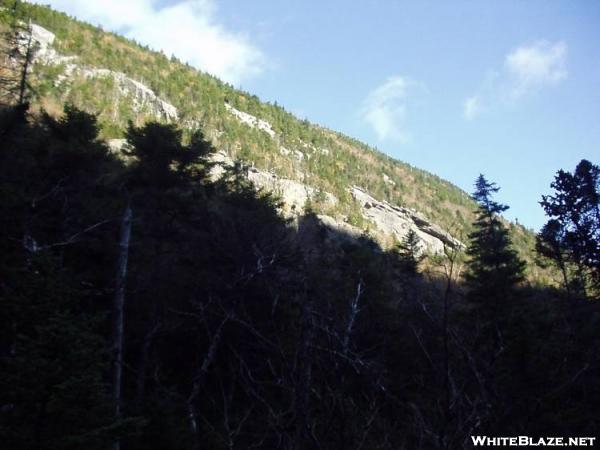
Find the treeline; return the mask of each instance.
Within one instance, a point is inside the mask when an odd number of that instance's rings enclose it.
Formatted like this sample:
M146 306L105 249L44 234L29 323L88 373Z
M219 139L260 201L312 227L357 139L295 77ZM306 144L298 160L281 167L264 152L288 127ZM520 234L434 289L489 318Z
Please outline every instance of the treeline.
M578 214L558 214L569 209L549 210L553 218L538 239L540 247L565 273L565 288L532 288L522 281L523 266L498 215L505 207L492 200L497 187L480 176L474 193L479 207L466 258L459 248L447 248L444 255L428 256L430 270L422 272L424 254L414 234L390 252L366 238L356 239L326 227L311 213L293 223L280 217L277 198L252 188L239 164L213 180L208 155L214 150L199 132L185 139L175 126L153 123L128 127L123 155L113 155L98 135L97 118L68 105L60 118L28 113L25 105L2 110L0 169L0 441L10 449L198 449L202 448L329 449L469 448L471 435L590 436L598 429L597 406L600 402L597 287L598 266L579 245L581 236L588 236L586 249L597 252L598 168L584 161L573 174L561 171L560 180L569 178L571 199L584 192L587 203L577 200ZM543 198L548 207L560 198L564 183L556 181L556 195Z

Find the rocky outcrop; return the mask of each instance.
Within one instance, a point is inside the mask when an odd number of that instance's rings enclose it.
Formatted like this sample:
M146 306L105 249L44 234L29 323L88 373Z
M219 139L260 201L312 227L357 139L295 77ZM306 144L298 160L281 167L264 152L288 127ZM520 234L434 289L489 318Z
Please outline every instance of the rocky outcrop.
M233 107L229 103L225 103L225 108L241 122L253 128L263 131L273 138L275 137L275 132L272 128L271 124L248 113L239 110Z
M135 113L147 112L161 119L172 121L178 120L178 111L173 105L159 97L152 89L120 72L107 69L84 66L78 63L77 57L60 55L54 48L55 34L38 25L30 24L31 38L34 44L34 62L40 64L62 66L63 70L56 83L70 82L77 77L85 79L100 78L110 78L115 82L117 96L126 96L131 107ZM415 211L383 201L379 201L358 186L352 186L350 192L361 207L362 215L374 224L379 233L402 240L411 229L418 234L427 250L436 253L443 252L445 244L452 247L463 247L462 243ZM335 196L295 180L282 178L273 173L262 171L252 167L245 168L247 178L258 188L277 194L283 202L283 213L289 217L299 218L304 214L307 202L315 201L326 207L334 207L338 201ZM362 234L361 230L331 216L321 215L316 219L334 236L357 240ZM244 124L266 133L273 139L278 138L270 123L225 103L226 110ZM301 142L302 150L280 146L280 153L300 162L308 159L314 154L330 155L330 149L318 148L311 144ZM217 152L212 158L214 164L211 174L214 180L222 176L226 167L234 164L232 160L225 152ZM111 140L108 145L112 152L121 153L125 140ZM396 183L387 174L382 173L384 183L392 185ZM21 45L27 45L29 41L29 34L25 33L20 37Z
M391 184L389 185L395 186L396 184L387 174L383 173L382 175L383 181L387 184Z
M393 205L387 202L377 200L364 190L354 185L350 190L352 195L361 207L363 216L375 224L378 230L386 235L395 237L396 239L401 240L412 230L417 234L428 250L434 253L443 253L445 244L453 248L463 247L464 245L438 226L430 222L415 211L404 207Z
M259 170L253 167L246 167L245 172L246 176L257 188L272 192L279 196L284 203L283 212L289 216L296 216L304 213L306 204L309 200L318 200L326 206L336 206L338 199L330 193L320 191L317 189L297 181L280 177L273 173ZM213 165L211 172L211 178L214 180L219 179L225 171L226 167L233 167L234 161L223 151L219 151L212 155L210 159Z
M314 188L297 181L278 177L276 174L261 171L251 167L248 171L248 179L252 181L256 187L265 189L280 196L285 205L286 210L291 213L298 214L304 213L305 206L309 199L315 202L318 196L320 201L327 207L331 207L337 205L337 198L331 194Z
M75 56L65 56L58 53L53 47L55 36L52 32L36 24L31 24L30 27L32 41L34 45L33 62L48 65L70 64L77 59ZM19 39L22 46L26 46L29 39L28 33L22 32Z
M85 67L78 64L76 56L65 56L58 53L53 47L55 36L52 32L36 24L31 24L30 28L33 45L33 62L37 64L63 66L63 73L57 77L57 84L71 81L74 77L79 76L85 78L100 78L109 77L113 79L118 91L118 95L125 96L132 99L130 105L135 113L146 111L158 118L170 121L178 121L178 113L176 107L161 98L151 89L142 83L127 76L123 73L101 68ZM29 40L29 34L23 31L19 38L22 47L26 47Z
M142 111L147 110L157 117L172 121L178 120L178 114L177 109L173 105L157 96L155 92L142 83L127 77L124 73L112 71L107 69L87 68L81 68L75 71L79 75L85 78L99 78L110 77L115 81L119 94L133 99L131 105L134 112L138 113Z
M317 219L324 228L328 230L327 238L331 241L340 242L350 242L355 241L362 237L365 233L359 228L351 225L345 222L337 220L335 218L328 215L316 215Z
M351 194L361 207L362 215L368 220L372 222L381 234L401 240L412 230L418 235L424 245L424 250L436 253L443 253L445 244L453 248L463 247L462 243L436 225L432 223L413 210L377 200L361 188L354 186L350 190ZM320 191L298 181L278 177L276 174L259 170L253 167L246 167L245 172L248 179L258 188L273 192L279 196L284 204L283 211L286 216L296 218L305 213L305 205L309 199L314 200L318 195L326 206L336 206L338 199L330 193ZM318 218L322 225L336 235L345 239L357 239L363 234L362 230L343 221L327 215L319 215ZM214 181L223 175L225 168L235 163L224 151L219 151L211 156L212 167L211 176Z

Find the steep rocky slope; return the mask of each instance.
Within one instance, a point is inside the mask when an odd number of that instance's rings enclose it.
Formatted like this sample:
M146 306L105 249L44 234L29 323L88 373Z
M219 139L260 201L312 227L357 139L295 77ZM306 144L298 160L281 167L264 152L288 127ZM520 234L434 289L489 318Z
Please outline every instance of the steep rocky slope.
M391 158L349 137L296 118L280 106L260 102L256 97L236 89L175 59L150 50L123 38L69 18L46 7L27 5L24 13L33 20L32 33L37 46L34 82L38 94L35 103L51 112L58 112L65 101L99 115L104 135L116 151L121 147L123 132L129 120L137 124L149 119L175 122L188 131L199 128L212 140L223 162L237 159L244 162L249 177L257 186L279 193L286 204L286 214L301 215L306 205L333 223L375 236L388 244L403 237L411 229L416 231L430 251L439 252L446 245L461 246L469 231L475 205L467 194L444 180ZM531 259L533 242L531 233L521 227L510 224L515 241L524 258Z

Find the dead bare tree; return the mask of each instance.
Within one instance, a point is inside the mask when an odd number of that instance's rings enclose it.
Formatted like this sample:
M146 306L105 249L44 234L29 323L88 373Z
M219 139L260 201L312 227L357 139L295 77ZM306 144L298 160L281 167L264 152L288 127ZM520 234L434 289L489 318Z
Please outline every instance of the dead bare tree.
M133 215L129 198L123 213L121 224L117 270L115 286L115 294L113 308L112 331L112 378L113 398L116 420L120 420L122 413L122 398L121 394L123 363L124 327L124 318L125 292L127 277L128 262L131 234L132 216ZM119 450L121 441L117 440L114 444L115 450Z

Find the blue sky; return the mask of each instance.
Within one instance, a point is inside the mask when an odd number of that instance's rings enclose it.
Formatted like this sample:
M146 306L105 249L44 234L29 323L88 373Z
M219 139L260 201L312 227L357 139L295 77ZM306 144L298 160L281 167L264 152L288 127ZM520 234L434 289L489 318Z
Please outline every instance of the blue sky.
M51 5L84 20L121 33L187 61L269 101L276 101L299 116L367 142L392 156L443 177L469 192L479 172L502 187L497 199L511 206L506 215L529 227L538 228L544 223L544 214L538 204L541 194L550 192L549 184L558 168L572 170L583 157L600 164L600 1L429 1L253 0L193 0L180 2L143 0L104 0L100 3L81 0L50 0Z

